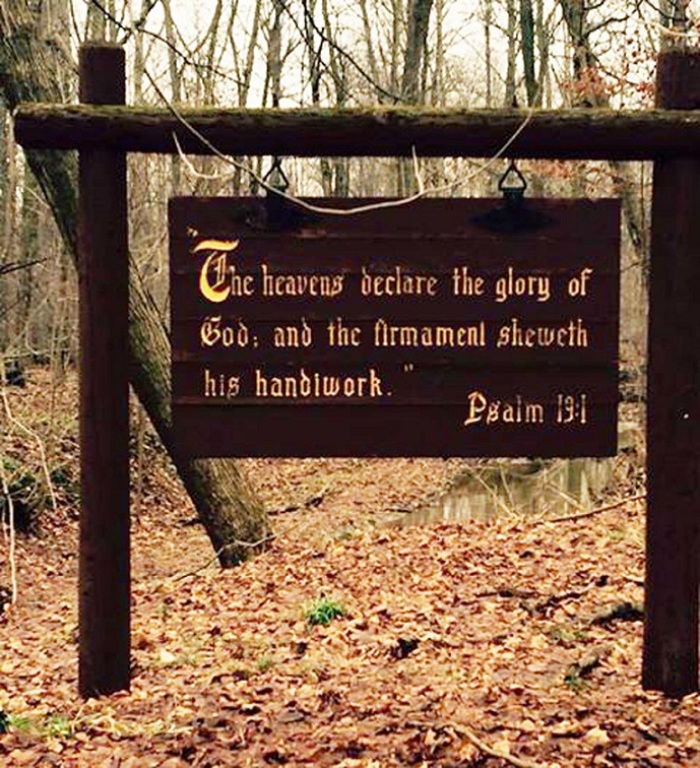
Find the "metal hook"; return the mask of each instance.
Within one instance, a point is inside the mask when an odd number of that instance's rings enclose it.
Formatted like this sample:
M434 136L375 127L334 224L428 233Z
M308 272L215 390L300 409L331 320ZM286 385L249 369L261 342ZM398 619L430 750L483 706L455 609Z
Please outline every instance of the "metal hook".
M478 216L473 219L477 225L493 232L513 234L528 231L535 231L553 224L554 220L535 205L525 205L524 200L524 195L528 185L526 180L517 167L515 161L511 160L505 172L498 181L498 189L503 195L505 203L482 215Z
M511 160L509 165L505 172L501 177L498 183L498 188L508 203L519 203L523 198L528 185L524 177L516 165L515 161ZM513 181L509 181L509 177L514 177L516 182L514 185Z
M282 158L279 156L274 156L273 161L269 169L263 178L263 181L275 190L282 192L286 192L289 187L289 181L284 172L282 166Z
M291 199L285 194L290 185L282 167L282 158L274 155L272 165L263 178L263 182L267 187L264 205L266 213L266 226L273 231L280 231L294 228L299 225L300 216Z

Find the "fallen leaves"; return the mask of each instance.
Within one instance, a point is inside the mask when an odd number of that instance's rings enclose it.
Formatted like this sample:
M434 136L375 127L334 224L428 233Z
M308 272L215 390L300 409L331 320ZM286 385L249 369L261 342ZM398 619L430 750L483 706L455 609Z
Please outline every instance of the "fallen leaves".
M375 768L399 765L499 767L525 765L571 768L595 765L700 765L698 696L674 703L640 690L641 625L634 611L643 595L639 584L627 574L642 572L641 522L620 507L575 523L548 527L523 520L397 529L381 527L382 516L397 508L411 508L441 488L459 463L434 460L251 460L245 463L270 508L300 507L279 517L277 526L293 525L262 556L234 570L199 569L212 555L200 527L182 524L193 515L161 460L154 458L133 539L133 676L132 691L82 703L77 697L76 577L75 524L67 513L46 538L19 538L20 601L0 624L0 709L9 716L9 733L0 734L0 765L56 764L61 768L306 765ZM326 593L346 612L325 624L307 621L304 609ZM610 537L611 528L634 528L634 535ZM590 619L617 606L604 622Z
M588 745L594 747L604 747L610 743L610 738L605 730L597 726L595 726L583 735L583 741Z

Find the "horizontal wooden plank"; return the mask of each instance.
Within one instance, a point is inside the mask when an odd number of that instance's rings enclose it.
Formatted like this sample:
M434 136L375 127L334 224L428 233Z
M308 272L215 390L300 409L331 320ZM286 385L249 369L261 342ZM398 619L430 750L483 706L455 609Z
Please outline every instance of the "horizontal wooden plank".
M21 104L15 114L15 136L23 147L41 149L113 148L133 152L177 153L174 135L186 153L211 154L213 150L185 126L190 126L225 155L345 156L438 156L491 157L525 124L524 128L508 147L508 157L635 160L700 154L700 111L673 110L623 111L589 109L537 110L531 114L525 110L434 110L423 108L390 107L337 110L322 109L270 110L181 109L180 119L166 109L102 106Z
M422 240L428 237L441 241L468 238L483 247L488 241L503 246L504 242L537 243L563 239L587 242L605 240L618 236L619 222L615 215L615 198L582 199L578 198L532 198L525 196L525 207L542 215L541 226L533 230L510 233L492 230L484 224L483 217L504 206L503 197L457 198L425 198L408 204L392 205L399 201L391 198L302 198L316 208L342 211L379 205L383 206L355 214L316 213L295 208L297 216L285 222L284 232L307 243L316 239L327 240L337 238L411 239ZM173 228L173 236L187 238L187 226L206 236L213 230L223 235L279 240L280 230L270 225L265 197L174 197L169 200L169 217L186 226Z
M616 363L589 365L543 364L538 361L529 365L505 364L445 364L406 362L368 361L364 364L332 363L315 364L306 362L283 365L271 363L233 365L227 363L173 364L173 403L225 404L236 410L241 404L274 405L350 404L370 405L378 403L393 405L406 403L445 404L465 402L466 393L474 389L497 391L499 398L507 398L509 393L523 389L531 399L551 405L562 391L585 392L589 402L617 402L616 383ZM231 383L236 383L234 392Z
M444 320L439 325L418 323L409 325L395 319L361 320L351 318L340 323L336 316L330 322L309 320L271 323L243 320L222 325L215 321L178 323L171 329L173 363L181 366L211 363L283 363L295 361L355 365L368 362L412 361L426 363L479 366L495 364L526 365L590 364L612 362L618 358L617 323L613 317L605 321L585 321L580 318L558 318L552 323L517 317L486 321L477 319L473 324L451 325ZM341 346L336 343L341 333L356 340L353 344ZM212 346L204 346L202 338L210 340ZM300 334L308 343L300 341ZM294 337L290 344L290 332Z
M590 280L586 303L566 295L564 281L551 280L552 300L540 301L535 297L509 297L505 302L496 302L492 296L455 297L447 285L440 286L435 298L419 299L408 295L380 297L362 295L347 280L345 295L339 298L308 296L266 296L237 297L230 293L219 302L203 297L197 288L197 279L194 275L188 280L174 280L171 295L178 308L177 321L191 323L200 318L216 316L227 322L241 317L263 323L283 322L303 317L317 322L339 316L350 321L354 318L366 322L379 318L402 320L411 325L423 321L436 324L440 322L473 323L483 318L503 322L519 316L535 322L554 323L559 319L583 317L592 323L599 321L606 322L614 313L614 292L617 286L617 275L601 276L597 272L592 285Z
M617 447L617 423L611 407L589 413L596 427L577 424L562 426L555 423L537 424L477 424L465 427L468 410L463 406L404 406L395 407L371 406L352 408L341 406L311 406L307 408L272 407L263 409L253 406L236 408L234 421L225 407L175 406L173 410L173 429L180 448L192 456L292 456L303 457L326 456L451 456L474 457L529 456L547 457L596 456L614 455Z

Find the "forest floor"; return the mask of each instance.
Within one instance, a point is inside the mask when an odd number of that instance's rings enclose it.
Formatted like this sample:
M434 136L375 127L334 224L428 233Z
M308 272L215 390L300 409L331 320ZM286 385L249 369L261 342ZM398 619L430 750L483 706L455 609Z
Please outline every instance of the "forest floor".
M54 387L47 372L37 371L25 387L6 390L14 421L5 421L4 455L37 455L39 442L16 422L48 437L42 443L57 489L57 509L44 511L37 532L16 538L18 601L0 614L0 766L96 766L118 768L197 766L484 766L700 766L700 703L696 694L677 701L641 689L643 541L644 506L623 476L605 501L631 498L614 509L572 521L552 522L508 516L493 521L396 528L384 525L398 509L414 509L442 492L465 464L459 460L247 460L242 463L271 513L277 535L267 551L236 569L218 570L209 541L153 438L146 439L146 461L133 469L132 612L133 676L131 691L82 702L77 694L77 531L74 482L77 477L75 382ZM324 626L309 620L323 599L343 613ZM10 583L10 548L6 529L0 547L0 584Z

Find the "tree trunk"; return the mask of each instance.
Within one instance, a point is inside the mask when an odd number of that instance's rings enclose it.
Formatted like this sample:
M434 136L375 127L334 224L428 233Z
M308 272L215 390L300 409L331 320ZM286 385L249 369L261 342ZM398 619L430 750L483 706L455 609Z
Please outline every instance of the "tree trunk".
M420 83L420 75L422 68L422 60L427 38L430 14L433 0L412 0L409 8L408 31L404 60L404 67L401 86L401 94L404 101L410 104L419 104L422 100L422 91Z
M376 92L376 97L379 103L383 103L385 99L385 94L380 90L376 86L380 83L380 79L372 33L372 26L367 6L367 0L360 0L360 7L362 18L364 39L366 50L369 72L372 82Z
M659 21L661 34L660 47L662 51L677 49L681 49L687 46L687 39L685 35L690 27L688 12L690 0L661 0L658 4Z
M338 55L338 51L335 46L330 46L329 55L330 70L335 92L335 107L339 110L345 109L348 94L347 73L344 60ZM350 166L347 158L335 158L332 163L331 174L333 185L331 192L334 197L347 197L349 193L350 182L349 173ZM332 14L328 4L328 0L322 0L322 8L326 38L331 41L335 35L331 25Z
M403 103L416 105L423 102L423 91L421 83L422 62L427 40L429 21L433 0L410 0L408 12L408 23L406 47L404 54L404 64L401 85L401 95ZM417 193L419 183L415 177L415 169L413 163L409 161L400 161L400 185L399 194L407 196Z
M520 0L520 13L521 41L523 60L523 67L528 106L535 106L538 93L538 86L535 71L535 27L532 0Z
M165 36L168 44L168 66L171 94L171 102L178 107L181 105L181 79L177 63L175 30L170 5L170 0L162 0L164 15ZM173 194L177 195L179 190L180 182L181 163L179 155L173 155L170 159L170 181Z
M274 109L280 107L281 93L282 47L282 19L283 9L282 0L273 0L273 13L268 38L267 75L270 81L271 95L271 104Z
M485 106L488 108L492 107L493 100L492 95L493 67L492 58L491 29L493 21L493 15L492 0L482 0L483 8L484 41L485 49L484 49L486 73L486 102Z
M170 403L169 341L161 318L152 300L142 284L136 269L130 269L130 308L131 380L135 390L170 455L174 456L178 472L196 508L223 566L234 565L250 556L257 548L247 544L265 540L269 533L268 521L260 503L233 461L191 460L176 456L172 439ZM6 0L0 7L0 92L9 109L14 109L20 101L60 102L62 94L53 77L73 65L55 45L38 41L36 33L36 18L24 5L23 0ZM27 151L28 162L49 204L68 251L76 257L76 173L75 158L66 154L46 151Z
M507 0L506 4L507 14L507 61L504 105L507 107L515 106L516 98L516 58L517 48L516 43L517 27L518 21L515 0Z
M560 0L562 11L572 43L574 47L572 65L574 79L579 82L585 77L584 87L580 88L581 93L579 106L584 106L596 108L609 107L609 95L600 76L590 39L590 26L587 15L588 11L582 0ZM648 266L648 234L644 223L643 202L637 192L636 181L629 165L622 163L615 159L610 159L609 163L621 201L622 210L628 234L635 251L634 262L642 261L645 265L643 274L647 276Z
M238 102L237 106L243 108L247 106L255 60L256 52L259 46L259 37L261 22L261 12L263 0L255 0L252 22L244 61L242 65L238 50L237 38L234 34L234 24L237 12L237 2L233 5L227 35L234 59L238 93ZM232 193L236 196L240 195L243 185L243 173L241 167L237 166L234 170L232 181ZM239 162L252 166L260 160L260 158L250 158L236 157ZM249 192L254 195L257 182L251 177L247 177L247 187Z

